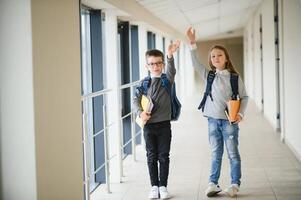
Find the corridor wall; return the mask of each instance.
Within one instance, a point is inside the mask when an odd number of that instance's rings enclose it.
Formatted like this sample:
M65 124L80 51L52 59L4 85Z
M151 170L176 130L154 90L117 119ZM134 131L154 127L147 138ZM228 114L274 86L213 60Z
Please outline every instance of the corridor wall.
M282 96L283 106L283 129L282 136L287 144L288 144L298 157L301 162L301 144L300 125L299 127L301 110L300 103L301 96L300 83L301 65L299 61L301 49L301 27L300 23L301 15L301 2L297 0L286 1L282 0L283 8L283 14L282 18L283 24L282 32L283 54L282 66L283 80L283 92Z
M300 146L301 137L299 133L298 120L301 111L299 103L301 96L300 89L297 87L300 85L299 76L301 69L298 63L298 57L300 57L301 47L301 28L299 20L301 17L301 2L297 0L286 1L282 0L278 0L279 40L275 41L275 25L274 8L276 1L271 0L267 0L262 3L254 14L249 20L244 32L244 39L245 45L244 49L246 86L250 97L251 97L275 130L281 133L279 138L286 143L295 154L301 161L301 144ZM276 44L275 42L279 42L279 75L278 77L276 65L277 57L275 48ZM277 87L279 87L279 99L277 93ZM279 114L276 106L280 107ZM276 120L279 116L279 121Z

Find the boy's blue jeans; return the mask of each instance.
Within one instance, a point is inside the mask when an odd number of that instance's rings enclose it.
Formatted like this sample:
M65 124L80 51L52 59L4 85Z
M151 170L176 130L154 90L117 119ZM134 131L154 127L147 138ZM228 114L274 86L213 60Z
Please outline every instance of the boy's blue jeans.
M214 182L212 183L218 184L222 162L223 153L224 149L224 144L225 144L228 155L230 161L231 173L231 184L236 184L240 185L241 173L241 160L238 148L238 136L239 128L237 124L230 125L228 120L220 119L208 118L209 140L210 145L212 153L211 155L212 157L211 170L209 180L209 182Z

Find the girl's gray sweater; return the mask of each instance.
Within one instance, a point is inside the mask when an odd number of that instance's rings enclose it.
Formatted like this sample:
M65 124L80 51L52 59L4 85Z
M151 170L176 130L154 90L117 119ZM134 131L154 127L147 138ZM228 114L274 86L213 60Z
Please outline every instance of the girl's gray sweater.
M230 72L227 70L217 71L212 86L212 92L211 90L213 100L208 96L205 104L203 116L207 117L211 117L217 119L227 119L225 114L226 102L231 98L232 92L230 81ZM192 62L194 68L198 71L205 83L207 82L207 77L209 70L204 65L200 63L200 61L196 47L196 45L193 45L191 50ZM241 78L239 76L238 86L238 90L241 101L240 109L238 114L243 117L247 106L248 98L244 85Z

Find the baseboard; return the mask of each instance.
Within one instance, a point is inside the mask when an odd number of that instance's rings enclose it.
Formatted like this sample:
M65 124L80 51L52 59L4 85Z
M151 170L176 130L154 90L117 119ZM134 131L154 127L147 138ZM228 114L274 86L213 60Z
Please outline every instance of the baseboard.
M293 153L294 155L301 164L301 155L297 152L293 146L294 145L289 144L291 143L289 142L285 139L284 138L284 142L289 148Z

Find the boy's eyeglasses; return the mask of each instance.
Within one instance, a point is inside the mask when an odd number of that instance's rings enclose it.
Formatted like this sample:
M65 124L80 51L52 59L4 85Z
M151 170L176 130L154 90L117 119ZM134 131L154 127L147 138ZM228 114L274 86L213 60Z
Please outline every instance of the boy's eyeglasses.
M148 66L153 67L158 66L159 67L163 65L165 63L161 61L160 62L154 63L148 63Z

